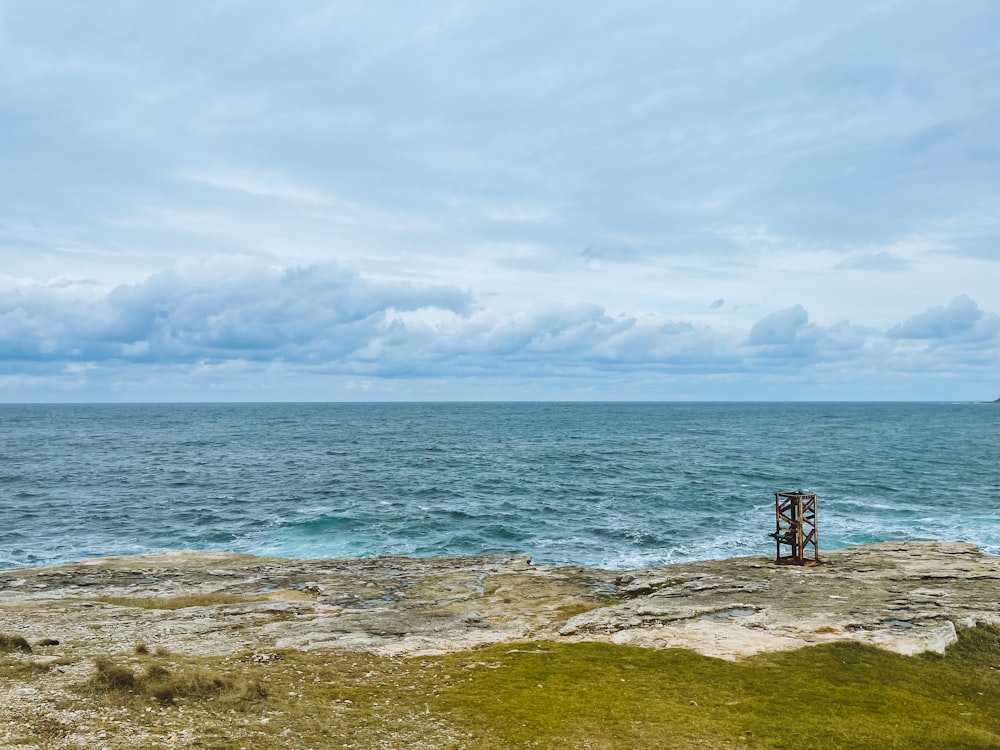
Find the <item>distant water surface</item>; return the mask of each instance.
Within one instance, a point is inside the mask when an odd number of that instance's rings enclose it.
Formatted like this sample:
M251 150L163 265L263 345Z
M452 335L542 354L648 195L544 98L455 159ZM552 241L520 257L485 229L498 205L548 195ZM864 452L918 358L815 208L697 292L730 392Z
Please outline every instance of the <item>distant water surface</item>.
M908 539L971 541L1000 554L1000 405L968 403L437 403L427 404L30 405L0 405L0 567L48 564L98 556L178 549L225 550L303 558L392 554L430 556L507 552L529 553L536 561L624 568L685 560L773 552L773 492L802 489L819 493L820 550L873 541Z

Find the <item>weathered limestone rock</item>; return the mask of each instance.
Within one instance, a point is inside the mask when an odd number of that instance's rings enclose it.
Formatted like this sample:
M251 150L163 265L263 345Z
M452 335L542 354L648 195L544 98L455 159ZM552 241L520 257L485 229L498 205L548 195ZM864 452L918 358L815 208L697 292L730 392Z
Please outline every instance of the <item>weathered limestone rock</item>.
M653 648L684 647L728 659L836 640L858 640L905 654L942 650L955 639L955 624L1000 623L1000 559L961 543L906 542L877 544L824 553L824 565L812 568L777 566L762 556L697 562L626 572L534 565L524 556L487 556L447 559L382 558L302 561L219 553L187 552L99 559L49 568L0 570L0 633L23 635L33 642L49 638L111 652L128 652L139 642L181 653L213 655L281 649L344 648L394 655L442 653L492 643L542 639L573 641L598 640ZM190 595L221 595L218 602L170 609L167 600ZM101 599L146 601L110 603Z
M837 640L857 640L907 655L928 651L942 652L956 638L955 624L971 625L977 622L1000 622L1000 558L982 554L973 545L911 542L878 544L826 553L824 565L813 568L783 567L758 557L686 564L630 573L619 587L627 602L572 617L559 631L563 637L590 637L600 634L615 642L648 647L687 647L709 655L731 658Z

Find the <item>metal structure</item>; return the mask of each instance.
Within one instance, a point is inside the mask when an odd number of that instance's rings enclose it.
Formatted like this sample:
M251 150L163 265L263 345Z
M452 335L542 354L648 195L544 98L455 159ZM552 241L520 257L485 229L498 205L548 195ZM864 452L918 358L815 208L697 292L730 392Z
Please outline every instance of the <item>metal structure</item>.
M816 494L799 492L775 492L775 531L769 535L776 541L776 563L805 566L814 566L820 563L818 548L818 537L816 515Z

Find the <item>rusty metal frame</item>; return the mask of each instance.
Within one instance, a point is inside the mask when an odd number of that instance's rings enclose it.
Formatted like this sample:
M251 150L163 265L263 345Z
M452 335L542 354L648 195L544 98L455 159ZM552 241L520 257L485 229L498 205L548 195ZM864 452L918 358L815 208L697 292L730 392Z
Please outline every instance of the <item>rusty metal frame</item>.
M800 492L775 492L775 531L770 535L776 542L776 563L793 565L812 566L820 564L816 515L816 494ZM783 547L789 548L786 553Z

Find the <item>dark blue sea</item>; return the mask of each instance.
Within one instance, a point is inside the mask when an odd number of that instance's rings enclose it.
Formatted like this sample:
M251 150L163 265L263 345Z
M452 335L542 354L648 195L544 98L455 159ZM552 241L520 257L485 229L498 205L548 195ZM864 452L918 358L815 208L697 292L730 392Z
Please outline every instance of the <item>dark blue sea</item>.
M625 568L696 559L772 552L774 492L800 489L818 493L819 544L821 550L883 540L963 540L1000 554L1000 404L962 403L424 403L400 404L0 405L0 567L33 566L104 556L178 549L223 550L301 558L388 555L440 556L500 552L528 553L538 562Z

